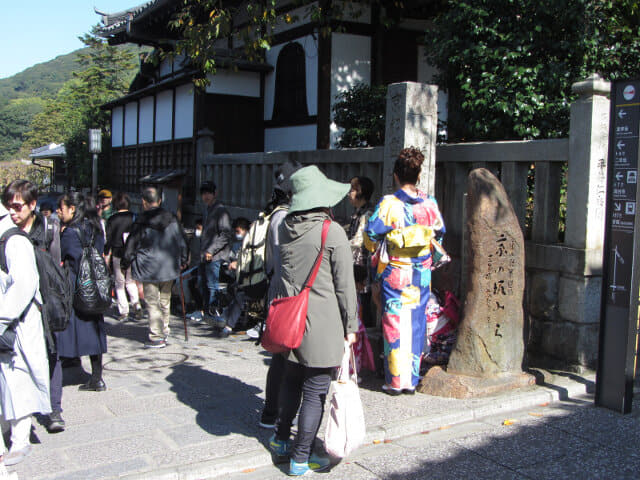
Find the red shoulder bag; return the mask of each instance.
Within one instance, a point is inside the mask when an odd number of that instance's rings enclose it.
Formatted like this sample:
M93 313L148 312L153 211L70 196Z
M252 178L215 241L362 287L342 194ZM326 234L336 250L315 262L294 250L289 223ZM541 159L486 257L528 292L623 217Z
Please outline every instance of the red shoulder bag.
M274 353L282 353L299 347L302 341L306 325L309 294L320 267L322 259L327 235L331 221L326 219L323 223L321 247L312 269L299 294L294 296L275 299L270 305L266 321L266 327L261 339L262 346L268 351Z

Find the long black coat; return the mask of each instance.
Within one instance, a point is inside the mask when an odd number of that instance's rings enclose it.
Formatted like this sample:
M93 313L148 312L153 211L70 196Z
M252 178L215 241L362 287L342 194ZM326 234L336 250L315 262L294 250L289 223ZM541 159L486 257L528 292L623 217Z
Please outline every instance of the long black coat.
M60 357L75 357L98 354L107 352L107 341L104 326L104 319L102 314L94 315L89 315L73 311L67 328L62 332L57 333L57 341L58 353ZM69 268L72 285L75 285L75 280L77 275L82 254L82 247L80 239L76 231L72 228L65 228L61 234L61 254L62 260ZM94 245L101 254L104 248L104 237L100 234L94 234ZM86 238L90 238L91 230L90 223L86 220L79 225L73 224L82 230Z

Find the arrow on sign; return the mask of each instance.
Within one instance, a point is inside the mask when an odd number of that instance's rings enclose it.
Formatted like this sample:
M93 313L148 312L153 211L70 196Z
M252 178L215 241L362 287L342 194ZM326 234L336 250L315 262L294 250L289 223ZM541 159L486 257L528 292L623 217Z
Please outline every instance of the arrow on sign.
M615 211L621 211L622 206L621 202L614 202L614 207Z
M620 140L619 140L616 145L619 150L622 150L626 145L625 143Z
M623 180L624 176L625 175L621 172L617 172L616 175L616 179L619 183L620 182Z
M623 109L621 109L618 113L619 118L622 119L627 115L626 111Z

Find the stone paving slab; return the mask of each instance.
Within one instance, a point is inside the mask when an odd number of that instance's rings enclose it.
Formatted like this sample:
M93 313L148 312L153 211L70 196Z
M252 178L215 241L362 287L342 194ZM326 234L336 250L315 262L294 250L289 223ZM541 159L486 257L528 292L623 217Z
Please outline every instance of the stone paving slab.
M104 378L109 390L99 393L78 391L77 387L87 376L80 368L66 368L63 406L67 429L62 433L48 434L42 424L34 422L34 449L29 458L15 468L21 479L45 480L60 479L204 479L271 465L271 457L266 447L270 433L257 425L263 404L265 379L269 360L269 355L243 335L234 335L226 339L215 338L206 324L190 324L188 343L182 338L182 320L174 317L169 347L159 350L145 350L141 347L147 330L146 321L120 323L108 317L109 353L104 356ZM549 387L533 387L488 398L459 400L422 395L391 397L381 392L382 380L364 372L360 390L367 424L367 445L395 440L428 431L433 431L526 407L554 402L567 397L591 402L587 394L589 379L559 378L557 384ZM385 469L367 471L352 465L349 478L359 479L384 478ZM460 467L461 479L474 457L464 452L466 447L458 444L463 460ZM420 455L443 455L436 450L423 451ZM406 462L417 462L419 456L408 455ZM484 466L478 465L478 478L483 478ZM89 370L88 359L83 359L84 370ZM499 474L493 478L512 478ZM575 428L567 422L566 429ZM629 426L628 434L636 432Z

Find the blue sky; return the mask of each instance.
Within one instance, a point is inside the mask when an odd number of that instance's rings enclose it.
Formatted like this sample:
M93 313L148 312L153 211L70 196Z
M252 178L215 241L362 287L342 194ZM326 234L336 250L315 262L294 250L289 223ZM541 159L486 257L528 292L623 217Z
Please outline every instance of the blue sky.
M84 46L77 37L90 31L91 27L100 21L100 17L94 13L94 6L103 12L114 13L144 3L144 0L0 0L0 78L5 78L21 71L35 64L44 62Z

